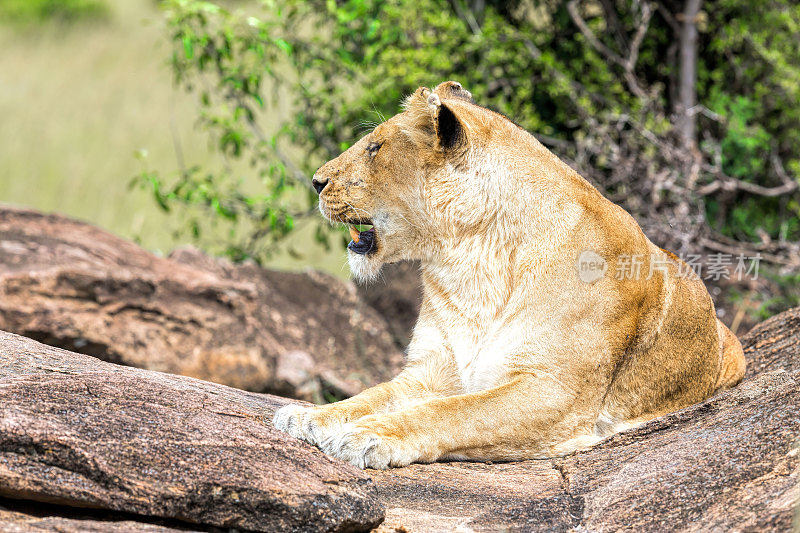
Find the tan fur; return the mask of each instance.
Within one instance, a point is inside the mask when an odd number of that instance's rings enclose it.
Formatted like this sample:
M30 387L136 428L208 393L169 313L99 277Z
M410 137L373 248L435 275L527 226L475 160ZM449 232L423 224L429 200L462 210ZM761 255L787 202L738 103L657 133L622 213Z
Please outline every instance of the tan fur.
M502 460L555 456L589 446L615 432L700 401L742 380L745 364L739 340L716 318L713 302L699 277L678 275L685 265L650 242L630 215L608 200L525 131L500 115L472 103L470 94L455 82L445 82L432 91L422 87L406 101L404 111L384 123L317 172L314 180L323 185L319 208L330 220L348 223L373 221L378 249L368 256L347 252L352 271L362 280L376 277L383 263L407 259L421 260L425 297L408 351L408 366L394 380L332 405L306 408L289 405L276 413L274 425L360 467L382 468L447 458ZM587 249L606 260L607 273L589 283L579 277L575 261ZM614 276L623 256L642 256L641 277Z

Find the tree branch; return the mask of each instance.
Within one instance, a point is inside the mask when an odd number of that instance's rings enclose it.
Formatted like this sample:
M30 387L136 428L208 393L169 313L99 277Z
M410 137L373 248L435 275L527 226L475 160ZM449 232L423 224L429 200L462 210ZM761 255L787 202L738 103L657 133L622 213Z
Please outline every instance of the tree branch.
M567 9L573 21L587 40L589 44L610 61L619 65L624 68L626 64L625 60L619 55L609 48L599 40L589 27L578 11L578 6L579 0L570 0L567 4Z
M679 98L676 111L679 117L678 124L678 131L683 141L685 149L696 149L696 115L689 112L696 104L697 60L697 45L698 33L696 23L702 0L687 0L681 18L681 30L679 35L680 51L679 84Z
M640 48L652 17L652 9L649 3L643 3L641 17L629 49L627 58L623 58L600 41L592 31L584 19L580 15L578 7L579 0L570 0L567 4L567 9L572 19L591 46L609 61L618 65L624 70L623 78L633 94L642 100L646 99L647 95L638 82L634 72Z

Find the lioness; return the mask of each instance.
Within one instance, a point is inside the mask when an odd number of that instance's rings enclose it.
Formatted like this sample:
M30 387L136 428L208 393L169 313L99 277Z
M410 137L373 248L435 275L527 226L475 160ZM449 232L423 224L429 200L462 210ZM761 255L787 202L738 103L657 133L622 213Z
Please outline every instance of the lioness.
M714 305L701 280L674 255L666 254L648 240L632 217L606 198L523 129L497 113L475 104L460 84L450 81L431 89L420 88L406 100L404 111L383 123L313 175L313 183L320 196L319 210L330 220L350 225L371 224L369 231L352 231L347 257L353 274L362 280L376 278L383 263L407 259L420 259L425 294L404 369L395 379L332 405L310 407L286 406L274 415L275 426L359 467L384 468L445 459L508 460L562 455L591 445L613 433L702 400L741 381L746 365L739 340L716 318ZM638 266L637 272L625 272L628 265Z

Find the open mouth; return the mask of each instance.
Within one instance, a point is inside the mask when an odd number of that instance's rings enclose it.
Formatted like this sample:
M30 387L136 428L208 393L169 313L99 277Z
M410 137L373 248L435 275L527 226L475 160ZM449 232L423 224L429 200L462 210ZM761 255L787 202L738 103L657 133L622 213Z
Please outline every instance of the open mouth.
M349 229L352 240L348 243L348 249L357 254L364 255L368 254L376 250L376 239L374 227L372 227L372 220L362 221L358 223L349 225Z

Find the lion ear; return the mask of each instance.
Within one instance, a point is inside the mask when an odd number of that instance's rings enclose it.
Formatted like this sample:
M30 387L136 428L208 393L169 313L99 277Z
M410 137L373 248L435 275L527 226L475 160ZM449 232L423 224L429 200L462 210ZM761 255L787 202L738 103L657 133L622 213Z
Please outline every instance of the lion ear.
M434 130L439 143L443 149L452 149L465 141L465 131L463 125L450 107L442 103L440 98L435 92L428 95L427 100L428 108L433 120Z
M449 98L456 98L464 100L470 103L475 103L471 93L467 90L458 82L450 80L441 83L432 91L446 99Z

